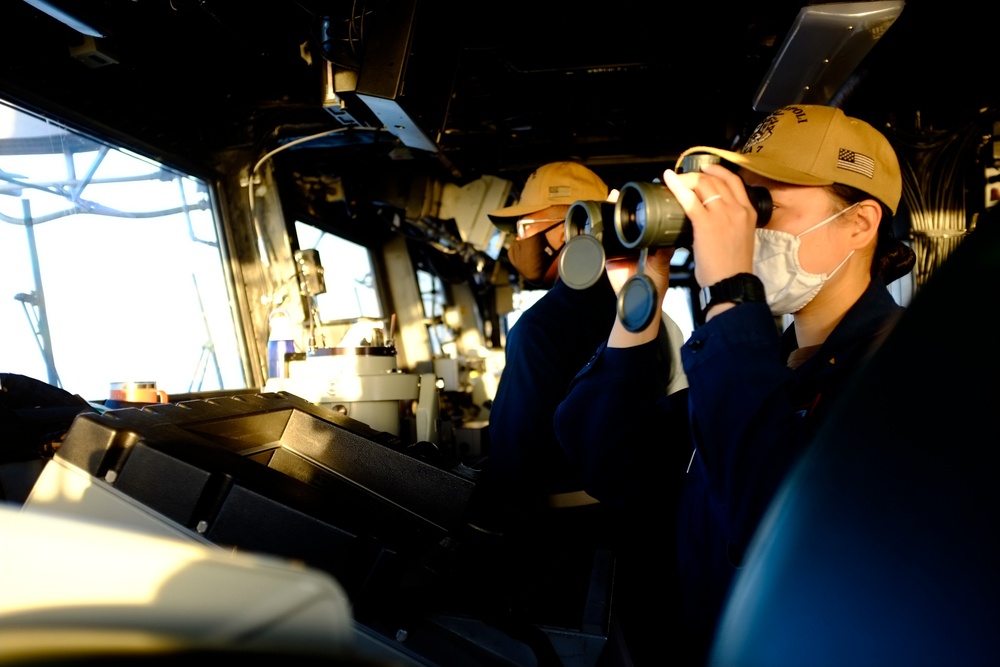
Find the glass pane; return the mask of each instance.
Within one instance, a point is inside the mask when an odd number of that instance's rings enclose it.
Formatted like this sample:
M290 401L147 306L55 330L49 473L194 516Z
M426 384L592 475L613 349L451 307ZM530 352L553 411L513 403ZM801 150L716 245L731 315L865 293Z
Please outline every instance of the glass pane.
M326 292L315 297L320 320L324 323L362 318L381 319L383 314L370 252L367 248L297 220L295 228L300 250L317 249L323 270Z
M0 367L3 371L33 377L94 401L107 398L111 381L154 381L168 393L244 388L246 380L209 188L204 182L0 103L0 260Z
M418 269L416 273L423 304L424 315L428 323L428 330L433 354L438 357L444 353L444 345L455 341L457 334L444 322L445 312L448 305L447 295L443 283L440 278L428 272Z
M548 290L540 289L522 289L515 292L512 299L513 310L505 315L507 332L511 330L516 322L522 314L546 294Z
M667 292L662 305L663 310L678 326L685 341L690 336L694 328L691 305L691 292L685 287L670 287ZM513 306L514 310L506 315L506 325L509 332L521 314L533 305L546 294L547 290L521 290L513 295Z
M685 287L669 287L663 302L663 310L677 325L681 332L683 340L687 341L694 329L691 291Z

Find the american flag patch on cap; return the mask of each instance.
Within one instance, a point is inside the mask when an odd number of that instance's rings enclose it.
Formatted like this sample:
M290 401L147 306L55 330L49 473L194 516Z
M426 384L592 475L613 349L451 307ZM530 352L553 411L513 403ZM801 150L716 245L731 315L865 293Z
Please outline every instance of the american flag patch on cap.
M841 148L838 155L837 167L861 174L869 178L873 178L875 162L872 158L857 152Z

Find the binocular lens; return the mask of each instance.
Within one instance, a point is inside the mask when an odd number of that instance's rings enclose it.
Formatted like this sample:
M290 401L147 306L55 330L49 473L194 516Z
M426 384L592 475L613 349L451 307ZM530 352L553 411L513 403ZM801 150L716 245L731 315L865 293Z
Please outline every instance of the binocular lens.
M675 247L691 241L690 223L686 218L683 209L666 186L650 183L631 182L622 187L615 209L615 229L623 246L630 248L661 246Z
M602 227L601 202L593 201L578 201L573 203L567 213L565 232L567 240L579 234L592 233L601 231Z
M660 247L680 247L689 246L693 240L691 225L683 209L666 185L654 183L631 182L623 186L615 209L615 228L622 245L627 248ZM757 227L763 227L769 221L772 209L772 203L768 189L761 187L749 187L746 193L757 213Z
M634 208L629 208L625 209L625 216L622 221L622 239L626 244L631 245L635 243L642 235L647 226L646 204L641 199L635 203Z
M623 246L611 222L614 216L615 204L611 202L582 200L572 203L565 220L565 245L559 256L559 271L564 283L575 289L584 289L594 284L604 272L606 261L631 256L638 256L640 250L627 248Z

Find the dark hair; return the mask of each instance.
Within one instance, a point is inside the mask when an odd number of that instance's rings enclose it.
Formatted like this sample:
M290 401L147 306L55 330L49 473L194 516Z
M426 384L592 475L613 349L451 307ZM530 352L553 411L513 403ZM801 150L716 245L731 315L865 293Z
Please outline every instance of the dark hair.
M880 200L857 188L842 184L833 184L827 188L831 195L840 200L847 206L868 199L878 201L881 207L882 215L871 267L871 277L880 279L886 285L904 276L912 270L916 262L916 256L912 249L894 236L892 227L893 215L890 209Z

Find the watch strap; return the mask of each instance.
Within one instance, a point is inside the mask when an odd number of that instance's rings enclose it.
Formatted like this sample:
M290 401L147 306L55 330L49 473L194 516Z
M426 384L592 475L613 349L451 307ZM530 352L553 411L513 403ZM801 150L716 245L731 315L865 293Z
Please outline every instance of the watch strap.
M739 273L702 289L700 293L700 302L703 312L707 312L712 306L722 303L766 302L766 295L762 281L756 276L750 273Z

